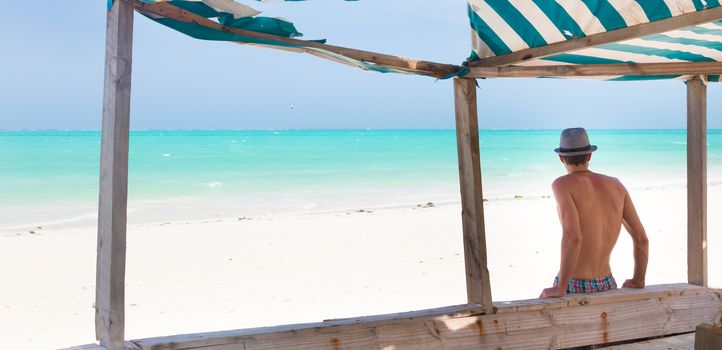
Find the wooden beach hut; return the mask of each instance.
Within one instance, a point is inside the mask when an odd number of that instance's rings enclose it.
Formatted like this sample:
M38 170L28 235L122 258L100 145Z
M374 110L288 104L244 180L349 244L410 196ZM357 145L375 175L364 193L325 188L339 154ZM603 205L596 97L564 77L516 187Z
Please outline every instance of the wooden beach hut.
M98 343L75 349L215 349L388 349L552 349L634 341L693 332L699 324L722 324L721 292L707 287L706 89L709 82L719 81L722 68L722 8L718 0L532 0L467 0L473 52L464 65L444 64L294 39L295 27L284 20L259 17L253 9L230 0L111 0L108 7L100 180L95 328ZM199 39L226 41L307 53L371 71L414 74L453 79L461 195L466 283L468 298L465 304L404 313L343 319L315 323L126 340L124 332L124 298L128 156L132 52L133 16L135 11L159 23ZM688 280L684 283L649 286L640 290L622 289L590 295L571 295L561 298L503 302L494 302L487 267L475 79L510 77L579 77L608 80L678 79L687 83ZM656 339L658 349L674 341L691 342L690 336Z

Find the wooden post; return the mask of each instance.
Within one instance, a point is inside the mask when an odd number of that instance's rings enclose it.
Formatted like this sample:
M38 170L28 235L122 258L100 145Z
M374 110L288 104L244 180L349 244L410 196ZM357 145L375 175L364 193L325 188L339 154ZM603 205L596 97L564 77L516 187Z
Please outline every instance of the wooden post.
M124 308L127 198L128 156L132 47L133 16L134 12L132 2L127 0L115 0L107 15L105 71L100 166L100 185L99 198L95 313L96 336L102 346L109 350L124 349Z
M696 327L694 350L717 350L722 349L722 328L712 325L708 324L701 324Z
M699 77L687 81L687 173L688 221L687 261L688 267L688 283L707 287L708 282L707 275L707 140L706 135L707 89L705 80Z
M476 88L476 79L454 78L454 86L457 140L462 211L463 238L468 302L482 305L487 314L493 311L489 276L487 261L481 175L479 146Z

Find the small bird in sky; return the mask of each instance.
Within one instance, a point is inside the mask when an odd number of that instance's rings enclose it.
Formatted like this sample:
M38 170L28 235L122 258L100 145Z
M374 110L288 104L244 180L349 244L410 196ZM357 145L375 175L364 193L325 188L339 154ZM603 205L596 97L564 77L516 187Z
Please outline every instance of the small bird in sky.
M294 109L294 105L291 103L289 103L289 107L292 111Z

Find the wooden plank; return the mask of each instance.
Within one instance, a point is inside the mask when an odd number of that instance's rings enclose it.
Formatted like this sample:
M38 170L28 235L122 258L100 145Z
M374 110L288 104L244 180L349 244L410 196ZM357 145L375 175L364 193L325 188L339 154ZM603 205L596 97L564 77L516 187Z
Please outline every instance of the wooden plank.
M138 0L134 0L136 9L140 12L153 14L174 19L183 22L196 24L217 30L237 34L247 37L310 47L325 50L354 59L366 62L378 64L410 72L426 74L439 78L446 77L458 71L460 67L455 65L445 64L390 55L367 51L283 37L224 26L218 23L171 5L160 3L147 3Z
M701 324L696 329L694 345L694 350L718 350L722 349L722 328L718 327L708 324Z
M323 322L333 322L334 324L357 323L362 323L371 322L382 323L385 321L392 321L395 323L405 319L411 320L426 317L431 317L435 318L444 317L448 318L453 317L468 316L482 314L483 312L481 305L475 304L465 304L436 308L389 314L333 319L324 320Z
M560 298L533 299L525 300L502 302L494 302L495 313L505 313L525 311L534 311L555 308L561 308L577 306L594 305L596 304L659 298L663 297L699 295L701 293L706 293L709 289L700 286L683 283L676 284L667 284L647 286L645 289L631 289L623 288L608 291L604 293L604 298L598 298L596 294L570 294Z
M98 344L88 344L84 345L76 346L73 347L61 349L59 350L106 350L106 349Z
M491 57L469 63L469 67L494 67L507 65L568 52L585 48L616 42L669 31L689 26L711 22L722 18L722 7L718 7L685 14L661 20L640 24L633 26L573 39L538 47L522 50L504 55Z
M193 341L194 343L186 346L206 346L214 344L223 344L227 341L226 337L234 337L239 335L252 336L259 334L286 332L296 332L306 330L312 330L328 328L345 327L355 328L360 325L387 326L397 326L407 324L413 324L423 321L441 320L479 315L482 311L480 305L474 304L452 306L407 312L350 318L328 320L318 323L284 325L272 327L263 327L232 331L217 332L156 338L152 340L136 340L140 347L144 349L157 343L162 343L166 340L173 342Z
M464 77L475 78L517 78L540 77L565 77L584 76L588 77L601 76L638 76L661 75L683 76L688 75L707 75L722 74L722 62L670 62L666 63L611 64L565 65L527 66L483 67L470 68L470 72Z
M464 248L466 278L468 302L482 305L487 312L493 312L490 283L487 260L483 203L482 181L480 163L477 108L476 87L476 80L470 79L454 78L454 87L457 141L462 211L463 242Z
M307 324L144 339L133 341L142 349L164 350L195 349L276 349L316 349L343 350L390 349L398 350L419 349L517 349L562 348L607 343L690 332L700 323L717 323L722 312L722 303L716 291L687 286L696 293L689 294L670 292L671 296L659 296L658 292L634 293L635 299L616 302L618 295L605 292L587 296L592 302L583 305L573 304L568 307L483 315L445 314L434 315L428 312L419 317L385 318L376 321L368 319L346 320Z
M669 349L678 350L694 350L695 333L686 333L684 334L671 336L660 338L645 340L638 342L617 345L599 348L601 350L657 350L664 349L671 350Z
M96 329L96 338L102 346L109 350L124 349L124 309L127 200L128 150L132 54L133 4L128 0L115 0L111 10L107 14L105 73L101 146L96 279L95 325Z
M62 349L59 350L107 350L106 348L98 344L86 344L84 345L76 346L68 348ZM126 340L125 345L125 349L128 350L138 350L140 349L137 345L132 342Z
M708 282L707 271L707 132L706 122L707 116L707 88L704 79L697 78L687 81L687 165L688 231L687 250L688 282L695 285L707 286Z

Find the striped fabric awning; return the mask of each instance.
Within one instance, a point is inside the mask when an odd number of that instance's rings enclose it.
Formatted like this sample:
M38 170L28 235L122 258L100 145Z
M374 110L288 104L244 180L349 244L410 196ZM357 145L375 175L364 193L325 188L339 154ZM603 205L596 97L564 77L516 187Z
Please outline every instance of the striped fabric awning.
M371 71L382 72L410 73L406 71L364 61L326 49L324 40L296 40L301 34L292 23L284 19L258 16L262 12L232 0L136 0L136 10L143 15L156 22L190 36L198 39L224 41L268 47L281 50L307 53L340 63ZM281 1L305 1L303 0L255 0L260 2ZM242 33L260 33L261 37L254 35L245 35ZM108 8L112 6L113 0L108 0ZM229 31L228 28L240 30L236 32Z
M468 62L483 62L486 58L497 57L529 49L617 30L711 9L720 6L719 0L495 0L468 0L468 14L470 19L473 51ZM512 66L533 66L638 63L692 62L709 62L722 61L722 21L713 21L653 34L546 56L506 63ZM653 76L610 76L593 78L608 80L668 79L684 79L688 76L657 75ZM709 81L719 81L719 76L708 76Z
M691 74L704 74L709 81L719 81L722 58L722 0L468 0L468 15L470 19L473 51L464 66L419 60L325 44L325 40L298 40L302 35L291 22L284 19L259 16L260 12L247 5L231 0L131 0L138 12L159 23L197 39L226 41L310 54L340 63L371 71L419 74L441 78L456 76L476 77L531 76L589 77L593 79L612 80L689 79ZM254 0L259 2L305 0ZM114 0L109 0L109 9Z

